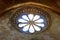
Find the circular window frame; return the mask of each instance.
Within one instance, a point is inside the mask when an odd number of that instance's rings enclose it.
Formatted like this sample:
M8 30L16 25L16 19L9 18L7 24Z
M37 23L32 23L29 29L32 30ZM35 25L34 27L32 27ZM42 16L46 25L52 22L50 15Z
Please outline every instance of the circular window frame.
M47 23L46 27L42 30L38 32L33 33L33 34L40 33L47 29L51 24L51 18L49 14L47 13L49 12L47 12L39 6L33 5L23 5L25 6L21 6L16 9L13 13L13 14L10 19L11 19L11 23L13 27L14 25L16 29L21 32L19 27L17 27L16 21L17 19L15 18L17 18L19 14L22 14L20 13L16 13L22 10L20 9L32 7L33 8L37 8L38 10L44 12L39 14L40 15L44 15L42 16L46 17ZM27 33L30 34L32 33Z

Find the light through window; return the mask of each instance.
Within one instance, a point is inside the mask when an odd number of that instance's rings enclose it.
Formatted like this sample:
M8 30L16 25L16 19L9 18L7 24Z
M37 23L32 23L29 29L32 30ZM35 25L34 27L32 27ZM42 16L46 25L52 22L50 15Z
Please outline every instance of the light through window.
M36 31L41 31L42 29L41 28L45 27L45 19L41 16L39 15L30 14L26 15L22 15L22 18L19 18L18 21L19 22L18 27L23 29L20 29L24 32L28 32L27 31L30 33L34 33Z

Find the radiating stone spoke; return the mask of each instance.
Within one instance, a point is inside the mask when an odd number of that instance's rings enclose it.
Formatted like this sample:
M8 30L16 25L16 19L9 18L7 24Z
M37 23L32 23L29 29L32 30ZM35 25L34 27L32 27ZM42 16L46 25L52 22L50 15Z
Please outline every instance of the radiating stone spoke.
M39 15L35 15L33 21L34 21L40 18L40 16Z
M27 25L28 24L18 24L18 27L23 27Z
M18 22L23 22L21 23L27 22L29 22L23 19L18 19Z
M31 25L29 29L30 34L31 33L34 33L35 31L32 25Z
M44 19L39 19L34 22L44 22Z
M33 25L35 30L38 31L42 30L41 29L41 28L35 25Z
M30 20L33 20L34 15L33 14L29 14L28 16Z
M36 24L44 24L41 22L33 22Z
M24 27L23 30L24 31L28 31L29 27L29 25L28 25Z
M28 21L29 21L29 20L27 16L28 15L23 15L22 18Z
M45 27L45 25L43 24L36 24L36 25L41 27Z

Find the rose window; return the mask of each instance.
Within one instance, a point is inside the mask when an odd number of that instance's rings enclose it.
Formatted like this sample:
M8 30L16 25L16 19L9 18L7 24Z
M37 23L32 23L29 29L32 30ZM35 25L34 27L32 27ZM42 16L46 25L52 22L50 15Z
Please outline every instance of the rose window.
M49 23L50 18L49 20L49 14L47 13L43 10L36 7L26 6L28 7L23 7L19 9L17 9L14 13L11 18L11 22L14 27L18 29L21 33L35 33L43 31L44 29L48 27ZM12 17L13 17L13 18L12 19Z
M41 31L42 29L41 28L45 27L45 19L41 16L39 15L30 14L26 15L22 15L22 18L19 18L18 21L19 22L18 27L23 28L21 29L23 32L27 32L28 31L30 33L34 33L36 31Z

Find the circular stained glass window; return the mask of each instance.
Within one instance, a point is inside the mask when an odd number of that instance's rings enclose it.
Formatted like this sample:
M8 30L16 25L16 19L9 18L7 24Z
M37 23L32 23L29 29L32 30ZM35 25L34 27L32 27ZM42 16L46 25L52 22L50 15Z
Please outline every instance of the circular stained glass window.
M40 28L44 28L46 24L46 19L41 15L40 17L40 15L28 14L24 15L26 14L22 15L22 16L18 18L18 24L19 22L18 27L23 28L21 29L23 32L27 32L28 31L30 33L34 33L36 31L41 31L42 29Z
M35 7L28 6L26 7L22 7L17 9L14 13L11 18L11 21L14 21L12 23L14 27L16 27L20 32L27 33L33 33L40 32L46 28L47 28L47 27L49 24L49 17L48 13L47 13L43 10L39 8Z

